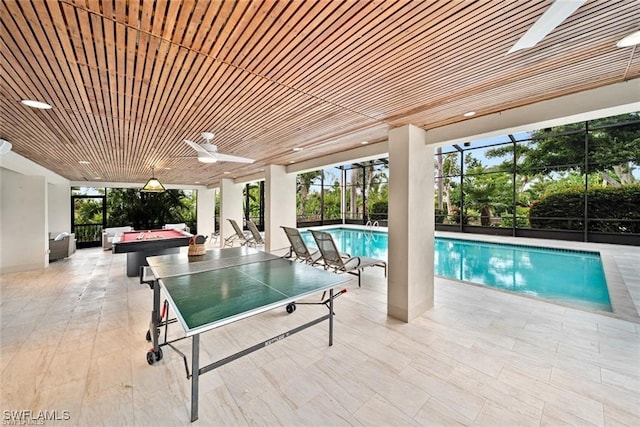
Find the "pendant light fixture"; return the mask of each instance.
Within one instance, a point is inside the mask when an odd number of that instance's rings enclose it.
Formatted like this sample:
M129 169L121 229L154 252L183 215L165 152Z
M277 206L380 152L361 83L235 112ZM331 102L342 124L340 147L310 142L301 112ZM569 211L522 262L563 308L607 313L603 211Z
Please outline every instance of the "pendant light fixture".
M152 176L147 182L141 190L143 192L163 192L165 191L165 187L161 184L159 180L154 177L154 168L152 165Z

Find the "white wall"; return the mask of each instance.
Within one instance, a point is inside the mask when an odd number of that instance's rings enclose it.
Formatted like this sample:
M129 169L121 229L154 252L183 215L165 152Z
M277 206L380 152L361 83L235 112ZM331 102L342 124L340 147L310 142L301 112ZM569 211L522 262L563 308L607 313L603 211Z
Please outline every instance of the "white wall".
M0 273L7 273L42 269L48 266L48 245L47 182L45 176L37 176L23 175L0 167Z
M69 185L49 183L48 186L48 232L50 233L71 232L71 206L70 189Z

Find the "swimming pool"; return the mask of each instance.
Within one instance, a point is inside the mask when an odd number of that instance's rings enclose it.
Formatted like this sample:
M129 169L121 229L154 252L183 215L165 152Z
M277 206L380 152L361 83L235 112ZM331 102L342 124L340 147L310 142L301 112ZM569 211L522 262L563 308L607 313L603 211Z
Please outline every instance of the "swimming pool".
M451 238L435 237L434 270L436 275L444 277L566 303L591 309L612 312L603 266L599 254L594 252L553 249L530 246L491 243ZM340 251L351 254L387 260L388 236L386 232L339 228L324 229L331 233ZM302 232L303 237L308 245L316 246L310 233Z

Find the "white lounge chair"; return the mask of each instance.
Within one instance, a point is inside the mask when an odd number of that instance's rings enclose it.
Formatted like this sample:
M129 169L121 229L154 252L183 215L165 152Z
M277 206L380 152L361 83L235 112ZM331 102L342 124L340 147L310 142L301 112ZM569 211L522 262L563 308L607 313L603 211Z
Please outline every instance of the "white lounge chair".
M326 269L330 269L337 273L348 273L358 276L358 285L361 286L361 273L364 268L377 266L384 268L385 278L387 273L387 263L383 260L358 256L347 258L341 256L331 234L316 230L311 230L312 234L320 252Z
M264 245L265 243L264 239L262 235L259 231L256 225L251 220L247 220L246 223L253 238L255 245Z
M236 241L239 241L241 246L257 246L254 238L250 232L244 232L239 226L235 220L228 218L228 220L234 228L235 234L225 239L223 247L229 246L233 246Z
M304 262L311 265L316 265L322 261L322 255L318 249L312 250L308 248L301 235L298 229L290 227L281 226L287 237L290 243L289 253L284 257L289 258L293 258L294 260Z

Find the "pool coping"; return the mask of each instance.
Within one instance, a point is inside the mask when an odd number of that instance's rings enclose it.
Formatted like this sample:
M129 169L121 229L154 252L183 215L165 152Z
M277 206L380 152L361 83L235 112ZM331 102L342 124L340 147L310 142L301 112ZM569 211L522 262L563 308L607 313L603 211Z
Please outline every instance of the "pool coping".
M514 292L476 283L449 278L445 279L507 293L565 307L624 320L640 324L640 314L614 256L615 251L620 251L621 245L604 244L531 238L460 233L435 231L435 237L439 237L502 244L509 244L596 253L600 255L610 300L612 312L598 310L571 304L563 301L555 300ZM333 225L304 228L311 229L349 228L360 230L371 230L371 228L350 224L337 224ZM388 227L378 227L372 231L388 232Z

